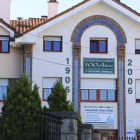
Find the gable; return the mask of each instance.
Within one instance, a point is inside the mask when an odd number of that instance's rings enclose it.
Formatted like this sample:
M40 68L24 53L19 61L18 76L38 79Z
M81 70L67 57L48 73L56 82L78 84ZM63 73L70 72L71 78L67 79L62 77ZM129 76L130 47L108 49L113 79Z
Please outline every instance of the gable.
M9 36L10 34L10 32L5 29L1 26L0 27L0 35L5 35Z
M63 24L68 21L72 24L67 26L72 30L74 30L75 26L85 18L90 16L97 15L104 15L109 17L115 20L117 20L118 23L121 23L126 21L127 24L132 26L134 24L138 24L140 18L136 15L134 17L134 14L128 10L121 6L111 0L101 0L103 1L97 0L93 0L95 1L88 1L84 4L80 6L75 9L64 14L57 18L54 18L54 20L50 19L46 21L45 21L44 25L36 27L34 30L29 30L31 31L24 34L20 37L15 40L20 43L22 43L21 44L25 42L30 44L31 43L36 43L36 35L49 29L53 28L58 25ZM124 9L128 11L126 13L120 14L121 11L122 13ZM124 25L124 28L126 28L126 25ZM112 1L112 5L110 4ZM133 17L135 18L132 18Z

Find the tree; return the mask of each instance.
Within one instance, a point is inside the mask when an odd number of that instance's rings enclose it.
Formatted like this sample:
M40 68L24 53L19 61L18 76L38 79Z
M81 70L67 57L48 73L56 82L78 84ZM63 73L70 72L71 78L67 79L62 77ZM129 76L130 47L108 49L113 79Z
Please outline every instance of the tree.
M60 79L57 79L52 88L52 93L54 94L50 94L50 95L47 100L49 107L49 111L75 111L71 108L70 101L67 101L67 91L62 84Z
M9 86L9 92L10 90L7 100L4 95L4 103L3 101L4 106L6 109L6 113L10 113L10 109L13 108L14 108L14 113L18 113L18 109L21 108L21 114L25 114L25 109L27 109L29 110L28 114L31 114L30 110L37 110L41 111L42 109L41 103L41 99L38 92L39 88L36 84L34 85L33 90L31 88L32 82L29 82L28 77L24 72L24 75L23 73L17 81L16 79L16 85L13 84L11 89ZM5 132L5 139L10 139L11 129L11 120L10 116L6 116L8 117L5 117L5 122L4 126ZM18 117L19 116L15 115L13 117L13 140L16 140L18 136ZM21 132L21 139L24 139L25 137L25 126L26 118L25 116L21 116L21 128L20 126ZM28 120L28 130L31 130L32 127L31 122L31 117L29 117ZM28 135L28 139L31 139L31 131L28 132L30 132ZM36 124L33 126L36 127Z
M62 84L60 78L58 78L54 84L54 86L52 88L52 95L51 93L47 100L49 107L50 108L46 108L44 105L43 110L46 111L63 111L74 112L74 106L73 102L67 101L67 91ZM79 117L78 123L82 123L81 116L79 113ZM76 112L78 113L80 112Z

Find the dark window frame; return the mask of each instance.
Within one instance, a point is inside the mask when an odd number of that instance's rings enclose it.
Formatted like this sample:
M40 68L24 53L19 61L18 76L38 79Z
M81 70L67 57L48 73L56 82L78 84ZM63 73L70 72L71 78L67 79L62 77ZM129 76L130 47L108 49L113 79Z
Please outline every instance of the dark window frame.
M90 53L101 53L105 54L109 51L107 50L108 46L107 48L108 41L107 39L105 40L100 40L96 39L98 40L90 40ZM99 41L106 41L106 52L99 52L99 49L100 45ZM91 52L91 42L97 42L97 52Z
M81 89L80 92L80 101L83 102L117 102L117 90L115 90L115 100L108 100L108 90L106 89L95 89L96 91L96 100L90 100L90 90L93 90L91 89ZM107 100L100 100L100 90L107 90ZM82 100L82 90L88 90L88 100Z
M136 40L140 40L140 39L135 39L135 49L135 54L140 54L140 52L137 52L136 51L139 50L140 51L140 49L137 49L136 48Z
M8 89L8 85L7 87L7 97L8 99L9 90ZM3 102L5 100L0 100L0 102Z
M8 52L2 52L2 41L6 41L4 40L0 40L0 53L10 53L10 36L4 35L0 35L0 37L9 37L8 46Z
M62 38L61 36L60 47L60 51L54 51L54 42L56 41L51 41L51 50L45 50L45 44L44 37L48 37L46 36L43 36L43 51L46 52L62 52ZM47 36L49 37L59 37L57 36Z
M51 89L51 95L52 93L52 88L43 88L42 91L43 91L42 96L42 101L47 101L47 99L44 99L44 89Z

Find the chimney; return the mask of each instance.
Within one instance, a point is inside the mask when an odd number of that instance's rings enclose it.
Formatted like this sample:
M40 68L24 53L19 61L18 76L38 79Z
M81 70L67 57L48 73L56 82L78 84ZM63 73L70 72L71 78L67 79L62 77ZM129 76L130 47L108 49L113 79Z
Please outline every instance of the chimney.
M48 3L48 19L58 14L58 2L55 0L49 0Z
M11 0L0 0L0 18L2 18L6 23L10 24L10 4Z

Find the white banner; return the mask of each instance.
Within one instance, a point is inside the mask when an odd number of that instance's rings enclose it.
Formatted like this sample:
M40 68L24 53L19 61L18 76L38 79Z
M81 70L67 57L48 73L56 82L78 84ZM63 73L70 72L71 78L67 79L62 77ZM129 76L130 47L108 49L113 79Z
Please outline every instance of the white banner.
M85 106L85 123L96 123L97 128L98 127L102 124L106 125L106 123L108 128L109 128L109 124L112 129L114 126L114 108L112 107L97 107L89 106Z

